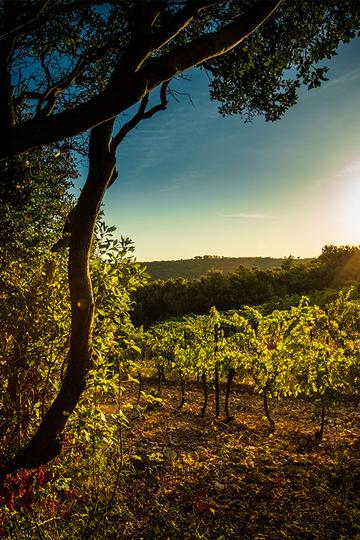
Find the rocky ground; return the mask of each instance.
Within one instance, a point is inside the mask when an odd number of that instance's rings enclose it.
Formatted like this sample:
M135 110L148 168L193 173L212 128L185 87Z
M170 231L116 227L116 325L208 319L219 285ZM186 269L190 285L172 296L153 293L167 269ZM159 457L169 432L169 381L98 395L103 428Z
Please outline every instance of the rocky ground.
M124 431L123 443L125 472L120 482L121 512L115 509L110 519L117 525L111 536L126 539L214 539L269 540L290 539L339 540L360 539L360 405L355 398L343 398L328 411L325 433L322 442L315 437L319 422L316 403L310 400L271 400L270 404L276 425L275 433L271 433L263 414L261 398L245 388L235 387L231 399L231 406L234 419L230 422L214 416L214 402L211 394L208 413L203 419L199 415L202 403L201 388L194 383L188 391L186 404L180 412L176 408L179 398L179 389L173 384L164 386L161 401L139 411L134 408L130 415L130 428Z

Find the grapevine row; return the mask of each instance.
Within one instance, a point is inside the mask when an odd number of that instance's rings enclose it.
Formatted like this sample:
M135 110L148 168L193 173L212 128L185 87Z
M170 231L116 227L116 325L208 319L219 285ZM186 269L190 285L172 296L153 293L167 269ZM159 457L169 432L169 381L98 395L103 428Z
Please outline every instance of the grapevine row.
M276 310L264 316L259 309L248 307L226 314L219 313L213 306L208 315L188 317L179 322L166 322L155 326L146 331L142 328L136 330L132 337L134 342L133 347L142 360L153 359L158 375L158 392L161 393L161 382L166 373L176 373L180 383L181 393L179 409L184 405L186 382L195 379L202 382L204 399L201 415L205 415L208 399L208 384L212 381L215 391L215 412L217 417L220 413L220 381L225 381L225 415L230 420L229 403L232 383L234 379L241 384L251 384L256 392L262 396L264 411L272 432L276 427L269 408L269 398L312 396L319 398L321 403L321 424L316 436L321 439L324 431L325 411L336 393L358 393L360 385L360 302L351 299L351 291L340 293L339 297L324 309L311 305L305 296L297 306L287 310ZM138 369L139 382L141 383L141 365Z

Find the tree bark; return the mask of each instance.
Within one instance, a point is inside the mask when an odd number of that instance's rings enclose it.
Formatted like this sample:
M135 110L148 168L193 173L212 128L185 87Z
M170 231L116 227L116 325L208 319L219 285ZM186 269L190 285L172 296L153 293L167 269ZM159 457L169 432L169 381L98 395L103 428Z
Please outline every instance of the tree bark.
M19 468L34 468L45 464L58 455L62 447L63 433L68 417L72 413L86 386L86 377L91 366L93 321L94 317L94 302L89 267L89 261L95 223L104 193L113 173L115 165L115 156L110 147L114 119L93 129L90 136L89 155L89 171L88 176L72 217L68 268L71 302L71 313L72 319L68 367L58 395L45 415L36 433L22 450L0 470L0 477L13 472Z
M267 387L266 387L263 392L263 399L264 411L267 418L269 422L270 426L270 431L273 432L275 431L275 423L273 419L271 418L268 405L268 400L267 391L268 393Z
M216 417L218 417L220 413L220 397L219 378L219 369L218 362L216 362L215 369L214 385L215 387L215 413Z
M185 378L182 372L180 372L180 382L181 398L180 403L177 408L177 410L181 410L185 402Z
M320 429L315 433L315 437L318 441L322 441L324 432L325 423L326 407L326 403L325 398L322 394L321 397L321 414Z
M166 383L166 380L164 371L164 367L163 365L159 365L157 369L158 373L158 386L157 391L158 395L161 395L162 389L162 382Z
M226 388L225 405L225 409L226 419L230 421L231 417L229 411L229 402L232 382L235 375L235 370L231 367L228 372Z
M203 386L204 400L203 406L201 410L201 416L204 417L206 412L207 405L208 399L208 390L207 381L206 372L204 371L201 376Z
M215 369L214 377L215 393L215 414L218 418L220 411L220 399L219 376L219 361L217 357L218 353L218 340L220 327L216 322L214 329L214 337L215 345L214 349Z

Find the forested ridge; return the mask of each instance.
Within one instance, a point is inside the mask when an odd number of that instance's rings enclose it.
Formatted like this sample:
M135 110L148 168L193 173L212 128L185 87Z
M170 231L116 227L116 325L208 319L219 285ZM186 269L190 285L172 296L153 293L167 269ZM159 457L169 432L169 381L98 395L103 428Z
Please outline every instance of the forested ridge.
M234 272L224 273L218 270L211 270L206 274L197 279L187 280L181 278L151 282L137 289L134 295L135 306L132 318L136 324L149 324L155 321L192 313L198 314L205 313L214 305L220 310L236 309L244 305L256 305L268 303L274 307L288 307L297 302L302 294L312 294L320 304L336 294L337 289L348 284L360 282L360 248L356 246L325 246L320 256L307 262L289 257L283 260L281 267L270 270L241 266Z
M163 280L179 278L192 279L198 278L210 270L220 270L226 273L235 271L241 266L248 268L256 267L262 270L276 268L282 265L284 258L264 257L232 257L208 255L204 255L189 259L185 259L164 261L155 261L141 262L145 267L152 281L160 279Z

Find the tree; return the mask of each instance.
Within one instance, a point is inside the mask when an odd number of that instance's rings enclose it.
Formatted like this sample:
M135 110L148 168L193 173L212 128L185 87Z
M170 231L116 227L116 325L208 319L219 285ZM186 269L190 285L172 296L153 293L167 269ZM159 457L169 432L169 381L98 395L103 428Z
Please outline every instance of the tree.
M10 472L20 467L34 467L47 462L60 451L62 435L68 415L73 411L86 384L86 376L90 368L94 310L93 294L89 272L89 261L95 224L104 192L116 178L115 152L124 137L142 120L165 108L167 84L176 76L195 66L207 69L212 79L212 98L220 101L222 114L244 112L248 115L263 113L270 121L280 117L296 100L296 91L302 82L311 87L318 86L325 77L326 68L315 66L318 61L335 53L338 44L355 36L359 23L360 5L351 1L329 2L267 0L247 1L139 1L35 0L29 3L18 0L1 4L2 26L0 37L0 125L3 141L0 151L0 160L46 144L56 143L61 151L75 142L67 140L91 128L89 147L89 174L69 223L69 276L72 322L68 368L58 395L44 417L35 436L4 470ZM140 100L138 112L113 134L116 117ZM160 86L160 104L147 111L149 92ZM283 74L294 64L297 68L293 81L286 79Z
M72 178L77 178L77 173L75 164L69 150L57 156L49 146L42 149L0 162L0 258L3 265L10 260L19 258L26 259L31 251L33 257L54 245L61 234L64 223L75 201L69 193Z
M297 90L302 82L310 87L318 86L325 77L326 67L319 67L316 63L335 54L339 41L348 41L357 35L360 12L359 3L348 0L337 2L304 0L288 1L279 0L229 1L222 0L176 1L119 1L34 0L30 2L2 2L2 15L0 71L2 81L0 94L1 128L3 139L0 154L1 158L74 136L125 111L156 87L194 66L205 67L212 75L212 97L222 102L221 113L242 113L248 116L259 113L272 120L280 117L297 100ZM293 66L296 70L293 76L283 72Z
M28 405L31 401L29 395L41 378L39 344L46 335L47 346L42 342L42 348L51 364L50 349L57 333L63 334L68 325L60 311L64 309L64 256L58 257L59 272L54 273L55 255L50 251L61 232L65 220L74 202L68 192L70 178L77 175L70 155L56 156L51 149L46 147L38 151L17 157L0 163L0 280L1 302L0 318L2 322L0 334L1 354L8 363L2 362L1 376L5 383L2 389L2 421L0 430L3 436L8 422L17 424L15 431L19 437L27 424ZM29 398L23 399L27 393Z
M102 122L110 120L134 104L156 87L191 67L230 50L241 42L269 16L278 5L280 1L258 2L243 13L244 4L205 1L195 2L130 2L69 2L34 1L29 4L21 2L4 2L2 8L3 29L1 33L2 49L0 68L3 82L1 86L2 131L7 141L2 148L1 158L44 144L54 142L76 135ZM33 59L34 71L25 83L22 76L13 93L14 69L24 72L24 63L29 63ZM19 104L26 109L26 120L19 118ZM39 53L34 54L35 45Z

